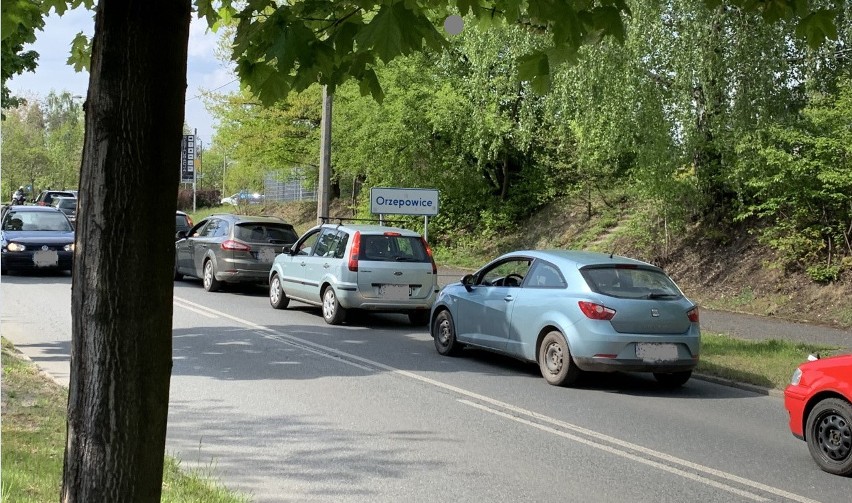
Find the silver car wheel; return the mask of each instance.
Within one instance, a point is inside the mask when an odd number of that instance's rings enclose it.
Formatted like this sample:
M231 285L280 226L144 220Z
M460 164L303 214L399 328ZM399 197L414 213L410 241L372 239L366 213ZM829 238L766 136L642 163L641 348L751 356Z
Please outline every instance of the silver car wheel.
M340 305L333 288L329 285L324 291L322 295L322 311L324 319L328 324L337 325L343 322L346 316L346 310Z
M270 285L270 300L273 305L277 305L280 301L282 293L281 289L280 280L276 274L273 279Z
M440 322L437 333L439 342L442 346L447 346L451 342L452 338L452 333L450 325L449 319L443 318Z
M270 305L275 309L285 309L289 304L289 299L284 291L283 291L281 279L277 273L274 272L270 280L269 295Z
M204 263L203 272L203 286L207 291L212 292L219 290L221 284L215 277L214 265L212 260L208 260Z

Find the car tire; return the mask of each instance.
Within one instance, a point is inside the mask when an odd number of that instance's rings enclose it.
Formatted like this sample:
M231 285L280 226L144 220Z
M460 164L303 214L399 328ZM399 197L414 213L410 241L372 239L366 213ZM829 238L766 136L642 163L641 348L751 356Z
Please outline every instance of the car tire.
M444 309L437 314L433 323L431 329L435 347L439 354L446 356L457 356L465 346L457 341L453 318L449 311Z
M179 281L182 280L184 275L178 272L177 264L175 264L174 269L174 279L175 281Z
M548 383L555 386L569 386L576 382L580 375L581 371L576 365L573 360L567 343L563 335L557 331L551 331L544 337L539 348L538 361L541 374Z
M346 315L345 309L340 305L333 288L330 286L324 290L322 297L322 312L324 320L331 325L338 325L344 322Z
M660 385L669 388L677 388L682 386L691 378L692 372L691 370L688 371L684 371L668 373L652 373Z
M852 404L840 398L828 398L822 400L815 405L808 416L805 433L810 453L817 464L822 470L832 474L844 476L852 476Z
M204 262L203 271L203 278L202 278L204 289L209 292L217 292L221 287L221 282L215 278L215 268L211 259L209 259Z
M428 326L429 324L431 311L427 310L415 310L408 313L408 317L411 324L415 326Z
M278 274L273 274L273 275L270 281L269 294L270 305L275 309L286 309L289 304L289 299L284 292L282 287L280 278Z

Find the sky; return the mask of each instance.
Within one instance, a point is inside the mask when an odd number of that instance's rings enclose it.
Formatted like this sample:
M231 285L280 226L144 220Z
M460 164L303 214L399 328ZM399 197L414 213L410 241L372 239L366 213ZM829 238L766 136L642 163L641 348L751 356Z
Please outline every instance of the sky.
M46 18L43 31L36 33L37 39L36 43L25 48L34 50L40 54L37 71L16 76L7 83L13 95L42 99L52 91L59 93L66 91L83 98L87 93L89 72L78 73L66 63L70 50L71 42L78 32L82 32L91 38L94 30L93 13L84 9L76 9L67 12L61 17L53 13ZM190 29L185 118L186 124L192 129L196 129L198 137L203 143L204 148L211 144L214 131L214 122L199 95L201 90L219 90L216 92L232 92L238 90L239 86L234 73L215 57L214 52L217 36L206 30L206 22L193 17Z

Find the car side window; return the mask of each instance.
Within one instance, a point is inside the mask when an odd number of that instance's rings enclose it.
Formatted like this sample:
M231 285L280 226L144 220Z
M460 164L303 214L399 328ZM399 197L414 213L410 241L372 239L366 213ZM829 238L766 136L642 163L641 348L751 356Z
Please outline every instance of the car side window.
M208 224L208 225L203 228L198 236L208 238L213 237L216 235L219 225L219 220L215 219L211 219Z
M301 241L296 244L295 248L297 251L297 255L303 256L310 255L314 248L320 233L320 229L318 229L308 234L301 239Z
M225 221L219 220L216 228L213 237L227 237L229 233L229 227L230 227L229 223Z
M538 259L534 264L530 271L525 287L540 288L565 288L567 284L556 266Z
M349 234L344 231L340 231L333 252L333 257L338 259L342 259L344 257L346 248L349 240Z
M337 231L334 229L325 229L319 237L314 248L313 255L318 257L331 256L327 255L333 247L337 238Z
M478 274L476 284L486 286L503 286L516 287L521 286L529 272L532 260L527 258L511 258L492 265Z

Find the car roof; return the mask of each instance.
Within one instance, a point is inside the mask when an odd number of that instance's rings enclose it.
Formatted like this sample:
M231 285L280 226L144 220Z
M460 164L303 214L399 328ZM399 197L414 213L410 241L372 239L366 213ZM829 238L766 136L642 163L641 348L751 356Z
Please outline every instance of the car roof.
M396 232L405 236L420 237L420 234L414 231L408 229L378 225L364 224L326 223L316 227L329 228L335 228L359 232L363 234L383 234L387 232Z
M638 265L657 268L657 267L649 263L635 259L607 253L594 252L579 250L521 250L505 254L503 257L522 255L549 261L561 266L565 267L569 266L579 268L587 266L625 264Z
M227 213L216 213L218 214L213 214L208 217L216 217L231 221L235 223L273 223L293 226L282 219L283 218L272 216L262 216L242 215Z
M62 213L60 210L52 206L23 205L8 206L6 212L55 212Z

